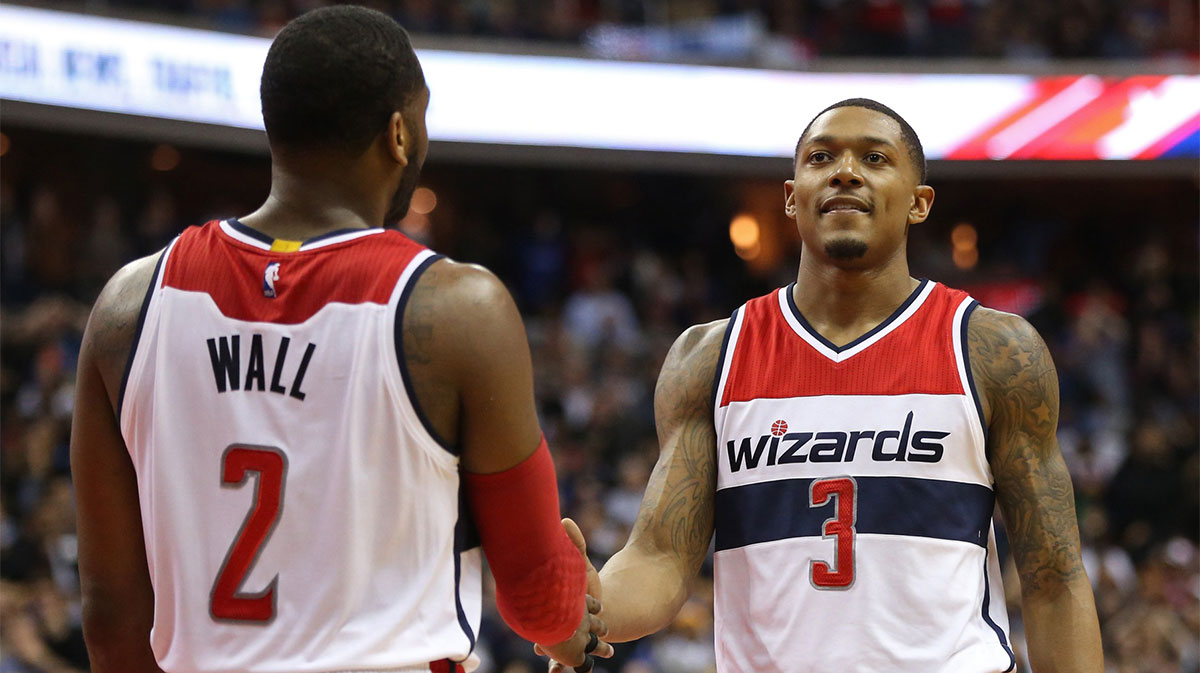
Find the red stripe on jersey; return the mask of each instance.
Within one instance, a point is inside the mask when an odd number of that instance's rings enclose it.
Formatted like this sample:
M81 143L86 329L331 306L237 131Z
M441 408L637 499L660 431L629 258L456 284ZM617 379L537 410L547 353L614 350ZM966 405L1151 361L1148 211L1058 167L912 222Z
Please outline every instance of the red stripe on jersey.
M181 234L170 255L163 275L165 287L208 294L225 317L245 321L293 324L304 322L329 303L361 304L368 303L387 304L400 276L410 261L425 248L396 231L390 230L312 249L286 253L264 250L234 239L222 232L218 220L199 227L190 227ZM264 286L267 269L271 263L279 263L277 277L272 282L276 297L268 297Z
M953 348L953 318L958 305L967 297L967 293L936 284L925 301L907 320L867 348L841 362L835 362L817 350L794 331L782 314L777 291L750 301L743 308L744 315L720 406L760 398L779 398L832 395L964 394Z

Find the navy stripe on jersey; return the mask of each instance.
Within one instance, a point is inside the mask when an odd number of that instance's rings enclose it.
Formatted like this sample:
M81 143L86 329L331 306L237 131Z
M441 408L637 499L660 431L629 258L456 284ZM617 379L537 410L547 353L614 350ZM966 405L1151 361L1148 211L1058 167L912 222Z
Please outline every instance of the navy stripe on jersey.
M987 432L987 424L984 417L980 398L973 379L973 375L970 363L968 341L968 328L970 316L979 305L978 301L971 301L963 313L960 329L960 340L961 354L967 380L967 384L970 389L968 393L973 401L978 415L978 419L986 442Z
M986 547L994 508L994 492L986 486L961 482L900 477L856 477L857 487L857 533L913 536L965 542ZM818 507L810 507L810 485L816 479L790 479L764 482L717 490L714 506L717 552L764 542L803 537L821 537L823 523L836 516L833 499Z
M147 289L141 306L127 360L124 369L117 399L117 418L120 419L123 407L126 388L143 329L149 305L160 280L163 262L171 245L169 244L162 252L157 260L150 284Z
M307 246L313 243L344 235L357 233L376 232L383 230L375 226L374 228L346 228L328 232L312 237L303 241L301 247Z
M445 256L435 253L422 262L413 272L398 301L394 324L394 334L395 348L400 371L406 391L415 412L429 436L440 446L448 452L454 455L458 455L458 448L448 443L439 435L429 419L420 406L406 363L403 345L403 318L407 302L421 275L434 263Z
M270 245L274 244L275 239L257 230L245 225L235 218L230 218L226 221L238 232L267 244Z
M872 329L845 345L838 346L829 341L810 325L801 313L795 303L793 292L796 282L792 283L782 290L786 295L788 305L793 315L802 328L812 336L835 353L840 353L856 346L886 328L899 318L918 297L930 282L928 279L920 279L919 284L898 308L888 317Z
M464 552L481 546L481 540L478 529L471 515L462 481L460 479L458 503L459 514L455 525L453 554L454 558L454 591L456 612L458 621L470 644L468 655L476 648L476 637L462 605L460 587L462 571L461 566L461 557Z
M992 619L989 612L990 600L990 585L988 573L988 552L985 550L984 565L984 595L982 605L982 616L985 622L994 630L998 637L1001 645L1008 655L1010 662L1004 673L1008 673L1015 670L1015 656L1008 643L1003 629L996 624Z
M738 314L741 308L734 310L729 319L727 327L724 333L723 340L720 349L714 377L712 396L712 408L716 409L720 401L717 398L726 358L732 356L727 351L732 332L737 321Z

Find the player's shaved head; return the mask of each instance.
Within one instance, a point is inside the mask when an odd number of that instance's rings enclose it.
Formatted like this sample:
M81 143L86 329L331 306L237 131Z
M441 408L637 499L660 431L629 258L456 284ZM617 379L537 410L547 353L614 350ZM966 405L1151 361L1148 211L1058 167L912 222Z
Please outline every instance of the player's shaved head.
M405 29L385 14L365 8L345 5L315 9L288 23L271 44L264 65L260 90L265 128L272 147L294 148L319 147L359 154L384 130L393 112L406 112L425 84L422 70Z
M794 163L801 147L806 139L810 130L818 118L832 110L847 107L857 107L875 111L891 118L898 124L901 132L901 138L909 155L911 161L918 174L919 179L918 184L925 184L927 177L927 170L926 161L922 145L915 131L902 116L889 107L872 99L862 98L852 98L837 102L829 106L816 115L807 125L800 136L794 154Z

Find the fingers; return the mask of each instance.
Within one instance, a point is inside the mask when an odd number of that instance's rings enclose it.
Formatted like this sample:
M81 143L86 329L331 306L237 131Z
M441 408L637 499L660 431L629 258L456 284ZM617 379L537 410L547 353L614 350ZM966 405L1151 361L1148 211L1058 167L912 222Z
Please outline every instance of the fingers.
M598 599L590 595L586 595L586 601L587 611L593 615L599 614L602 610L602 604Z
M562 523L568 536L575 545L582 555L586 558L587 554L586 547L586 542L582 533L577 524L571 518L563 518Z

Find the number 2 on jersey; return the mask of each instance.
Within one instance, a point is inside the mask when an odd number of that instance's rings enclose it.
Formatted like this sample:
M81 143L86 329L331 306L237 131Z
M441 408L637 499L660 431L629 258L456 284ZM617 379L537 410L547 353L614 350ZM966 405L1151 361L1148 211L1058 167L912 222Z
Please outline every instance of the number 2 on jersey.
M857 512L857 484L851 476L812 481L810 486L809 503L811 507L824 506L832 497L834 501L835 515L824 522L821 529L822 537L836 539L832 567L827 561L810 560L810 580L813 586L819 589L848 589L854 582L854 543Z
M221 481L222 488L237 488L245 485L249 471L257 474L251 507L239 531L226 554L225 560L213 583L210 600L210 614L214 620L224 621L267 623L275 617L277 576L262 590L253 594L238 592L271 535L280 516L287 465L286 456L276 447L234 445L227 448L222 456Z

